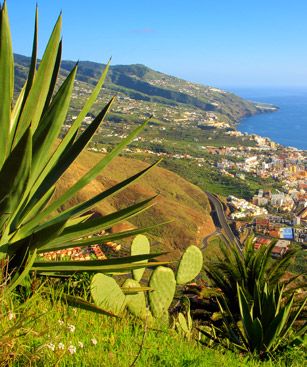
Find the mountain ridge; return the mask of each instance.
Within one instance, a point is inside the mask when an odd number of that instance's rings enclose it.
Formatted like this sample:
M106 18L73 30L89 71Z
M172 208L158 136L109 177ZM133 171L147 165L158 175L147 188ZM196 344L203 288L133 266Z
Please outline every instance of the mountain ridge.
M261 112L267 112L257 103L251 102L239 97L232 93L220 89L191 82L153 70L146 66L141 64L132 64L130 65L111 65L105 83L105 88L114 93L119 93L127 96L133 99L173 106L186 106L195 108L203 111L216 113L222 115L225 121L235 125L241 118ZM76 79L91 86L95 85L105 65L91 61L79 61ZM30 62L30 58L23 55L15 54L15 65L16 81L17 88L21 88L26 79L28 69ZM63 60L61 64L61 75L66 76L76 63L70 60Z

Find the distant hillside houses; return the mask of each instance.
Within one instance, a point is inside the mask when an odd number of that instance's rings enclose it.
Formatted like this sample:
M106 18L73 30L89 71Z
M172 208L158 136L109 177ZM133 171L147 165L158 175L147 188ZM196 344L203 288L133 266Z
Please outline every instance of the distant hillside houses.
M289 240L278 240L272 250L272 257L277 258L279 258L285 255L285 253L289 250L290 242ZM254 240L254 247L257 251L258 250L262 247L266 247L272 244L272 240L267 238L261 237L256 237Z
M230 195L227 199L228 204L232 211L233 211L230 216L231 219L237 219L249 217L254 217L268 214L268 211L264 208L262 208L251 203L243 199L240 199L234 196Z

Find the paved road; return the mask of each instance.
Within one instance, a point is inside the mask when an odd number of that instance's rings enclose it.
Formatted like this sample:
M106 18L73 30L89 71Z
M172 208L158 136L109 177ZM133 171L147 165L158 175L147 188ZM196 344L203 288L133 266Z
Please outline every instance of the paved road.
M220 226L224 231L227 237L230 242L235 243L239 250L241 251L242 249L241 245L239 241L232 231L228 224L227 220L225 216L223 205L219 199L214 195L210 193L206 192L207 195L210 202L213 206L216 212L217 216Z

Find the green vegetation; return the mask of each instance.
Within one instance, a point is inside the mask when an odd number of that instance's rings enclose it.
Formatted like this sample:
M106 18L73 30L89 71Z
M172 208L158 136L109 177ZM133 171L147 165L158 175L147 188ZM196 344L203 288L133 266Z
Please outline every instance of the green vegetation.
M120 95L127 96L135 100L144 101L152 104L156 103L169 106L185 106L207 111L213 111L222 115L225 121L235 122L247 115L254 114L262 110L256 106L256 105L233 94L222 91L208 87L187 82L183 80L154 71L143 65L120 65L111 67L107 78L105 87L108 93L120 92ZM105 65L93 62L81 61L78 68L77 79L83 89L88 89L91 85L95 85ZM21 88L26 78L26 73L30 63L30 59L21 55L15 55L15 66L17 77L17 87ZM66 76L74 66L73 61L63 61L61 65L61 76ZM126 115L125 120L128 120Z
M87 145L103 120L112 103L113 99L103 108L89 126L77 137L82 122L95 101L103 85L109 66L107 65L92 93L79 114L61 142L54 148L59 134L67 116L74 81L78 66L74 67L59 88L55 92L56 80L60 65L62 45L61 38L61 16L58 18L37 71L37 12L36 17L32 56L28 78L13 107L12 106L14 83L14 65L7 9L5 3L1 9L0 89L2 133L0 143L0 204L1 208L0 231L0 259L7 263L8 267L3 275L4 281L11 291L23 283L29 272L58 274L90 271L111 273L129 270L134 259L146 260L146 256L104 261L89 260L81 264L75 261L57 262L43 262L36 259L36 254L76 247L82 247L97 243L102 243L140 233L141 229L118 233L109 237L91 236L99 231L108 229L150 207L152 198L143 201L101 218L94 218L89 212L97 203L121 191L147 172L148 168L98 194L59 213L53 214L92 180L133 140L146 124L141 125L75 183L54 200L55 184Z
M140 282L145 269L141 267L142 273L137 273L133 270L131 275L135 279L127 278L121 288L113 278L99 273L95 274L91 281L91 294L94 301L97 306L115 315L121 315L125 310L126 306L133 314L141 319L146 319L149 323L162 321L168 324L169 320L169 309L173 301L175 294L177 285L181 286L191 281L200 274L203 264L203 257L200 249L192 245L185 250L179 262L176 277L173 270L169 267L163 266L159 266L154 269L151 274L148 283L148 287L140 287ZM131 254L137 252L139 256L149 256L150 250L149 240L143 235L139 235L134 239ZM148 296L148 301L147 303L143 291L149 291ZM149 309L146 308L148 302Z
M121 172L116 166L117 181L105 183L101 191L80 200L81 190L100 176L101 170L118 163L113 161L147 124L139 125L108 153L91 162L72 185L54 195L55 189L67 182L69 168L89 143L111 106L112 98L87 125L84 121L98 97L109 68L108 64L97 81L96 68L90 63L79 64L79 78L96 85L70 127L61 130L68 116L78 64L72 67L64 63L70 72L60 72L62 43L60 39L61 21L59 17L37 71L37 13L36 18L32 56L27 79L14 103L14 75L21 81L26 67L14 67L6 2L1 8L0 31L0 116L2 127L0 138L0 276L0 366L35 366L120 366L133 365L159 366L258 365L257 361L216 348L203 350L199 345L207 341L201 334L224 346L224 339L229 338L226 347L263 356L285 347L299 346L298 351L276 360L281 366L293 361L302 365L300 333L304 333L305 325L298 331L293 327L306 303L303 301L293 315L294 295L288 297L280 284L281 275L289 264L288 255L273 264L269 264L270 249L254 253L249 243L243 255L233 248L230 255L223 247L223 257L208 265L206 270L213 286L220 288L210 293L216 297L213 307L219 304L219 314L212 315L210 333L202 328L199 334L193 327L189 302L182 295L187 282L192 281L202 269L203 255L195 245L187 247L181 243L181 250L186 249L181 258L176 275L168 263L153 259L159 254L150 254L149 241L138 233L158 227L138 222L138 226L118 231L113 227L128 225L123 223L147 209L153 210L151 201L156 196L142 188L136 198L127 190L117 203L114 195L123 195L122 191L143 176L157 164L147 165L132 175L130 166ZM157 75L144 67L132 66L128 69L121 67L109 77L110 86L116 83L141 99L151 94L150 101L192 106L205 110L214 110L228 121L245 114L254 112L255 106L226 93L208 88L206 97L197 97L189 92L192 86L183 85L187 90L178 92L174 89L153 85ZM36 255L60 250L119 240L137 234L129 256L98 260L75 261L68 258L62 261L48 261L43 256L38 260ZM180 191L172 190L170 180L171 174L166 174L168 192L183 204L194 196L192 219L197 232L201 232L196 222L198 210L208 204L199 204L202 192L189 185ZM116 209L100 216L91 211L107 199L106 207ZM163 175L153 175L152 179L161 183ZM223 317L224 323L219 329L214 323ZM172 235L182 240L172 226ZM146 268L145 279L151 273L148 283L142 280ZM173 205L170 199L164 211ZM65 134L60 142L56 139L61 134ZM262 311L268 308L273 311L268 314ZM147 77L146 81L137 79ZM217 99L220 107L216 108Z
M285 366L300 367L304 365L304 354L298 350L278 357L272 362L258 362L229 351L223 351L211 348L204 348L193 340L189 341L173 330L169 329L154 330L133 319L127 315L121 319L112 318L78 309L65 305L57 300L57 295L37 292L36 296L20 307L15 300L5 305L1 302L0 328L1 332L0 341L0 365L9 367L30 365L41 367L58 365L68 367L83 366L102 367L100 366L125 367L131 365L135 358L139 355L136 365L147 367L152 366L165 367L184 366L199 367L216 366L231 367L246 366L257 367Z
M291 347L304 345L303 337L307 327L306 320L304 320L303 312L307 300L304 295L296 294L297 289L302 290L302 284L292 285L293 281L297 281L297 276L287 279L283 279L285 271L289 268L294 252L290 251L280 259L271 261L271 254L274 244L256 251L250 238L245 245L243 253L239 252L235 245L228 245L231 247L220 246L222 255L215 260L207 263L205 270L213 286L217 288L217 297L218 313L213 314L210 325L200 329L201 333L211 341L230 349L249 353L260 358L266 358Z
M214 235L207 240L207 244L204 250L204 258L208 260L213 261L217 259L217 257L221 255L221 253L220 246L225 245L222 238L221 239L221 235Z
M258 178L247 176L245 180L242 180L236 177L232 177L223 175L216 168L209 164L205 164L201 167L198 166L197 162L191 162L190 160L180 159L163 159L162 166L177 173L182 176L190 180L190 181L204 190L209 192L225 196L233 195L247 199L249 199L256 193L258 189L265 187L270 187L276 184L270 180L262 180Z
M209 260L205 263L205 270L209 279L215 287L221 289L223 297L227 302L231 311L238 313L239 311L237 292L237 283L243 288L248 300L252 300L258 283L263 289L265 283L268 283L269 287L274 287L282 282L285 272L289 267L295 254L295 250L290 250L280 259L272 260L271 255L272 250L275 245L274 241L270 246L264 246L257 250L254 249L252 236L246 241L242 254L234 244L219 244L221 254L217 259ZM289 283L289 279L285 283Z

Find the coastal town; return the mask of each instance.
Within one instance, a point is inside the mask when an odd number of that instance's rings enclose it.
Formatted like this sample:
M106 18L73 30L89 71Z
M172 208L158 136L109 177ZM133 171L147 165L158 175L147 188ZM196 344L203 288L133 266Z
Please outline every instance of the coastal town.
M170 160L185 161L200 172L204 170L217 173L222 178L232 179L247 185L251 179L259 180L258 188L251 189L249 195L232 194L225 196L229 223L236 223L238 228L247 228L255 233L255 249L268 244L274 239L278 241L274 252L281 254L288 250L291 241L305 247L307 243L307 170L306 151L279 145L268 138L257 135L240 132L232 121L227 120L224 115L214 111L205 111L198 107L182 104L172 105L132 98L120 91L117 95L117 101L105 123L98 131L98 138L87 148L94 152L107 153L118 141L127 137L137 124L138 116L151 117L145 134L136 137L131 145L124 150L123 155L141 157L162 157L166 162ZM192 83L183 83L179 80L164 75L158 79L152 78L147 82L154 87L163 86L195 97L200 91L211 98L210 104L218 109L221 97L229 93L217 88L199 86ZM89 95L90 90L83 82L77 81L77 87L73 95L74 100ZM81 131L86 129L94 119L95 114L88 114L83 121ZM256 107L263 112L274 112L278 107L263 104ZM113 95L107 88L98 100L102 103ZM76 117L73 109L62 133L67 130ZM178 141L186 142L185 149L178 145Z
M248 200L231 194L227 198L227 204L229 212L229 222L235 222L248 223L248 227L257 235L255 242L256 247L270 243L272 239L278 239L284 242L278 241L275 250L281 254L289 248L290 241L306 246L307 242L307 183L306 152L292 147L283 147L266 138L254 134L248 138L256 142L255 146L202 146L203 151L215 157L216 163L212 163L221 175L236 178L245 181L247 176L270 180L274 183L274 188L261 187ZM186 154L155 152L148 149L134 149L127 148L127 152L131 153L135 152L169 158L190 160L201 169L206 159L202 157ZM243 135L242 133L235 131L236 135ZM278 249L281 245L283 250Z
M281 257L289 250L291 243L298 243L305 249L307 242L307 182L306 153L295 148L278 146L267 139L256 136L259 146L251 148L223 147L217 150L213 149L215 153L220 154L224 158L216 165L222 174L235 175L244 181L246 173L263 178L271 178L280 185L280 189L270 190L263 187L249 200L235 197L230 195L226 200L231 213L228 218L233 221L240 221L256 235L254 239L254 248L258 249L263 246L268 246L274 241L275 245L272 251L272 257Z

